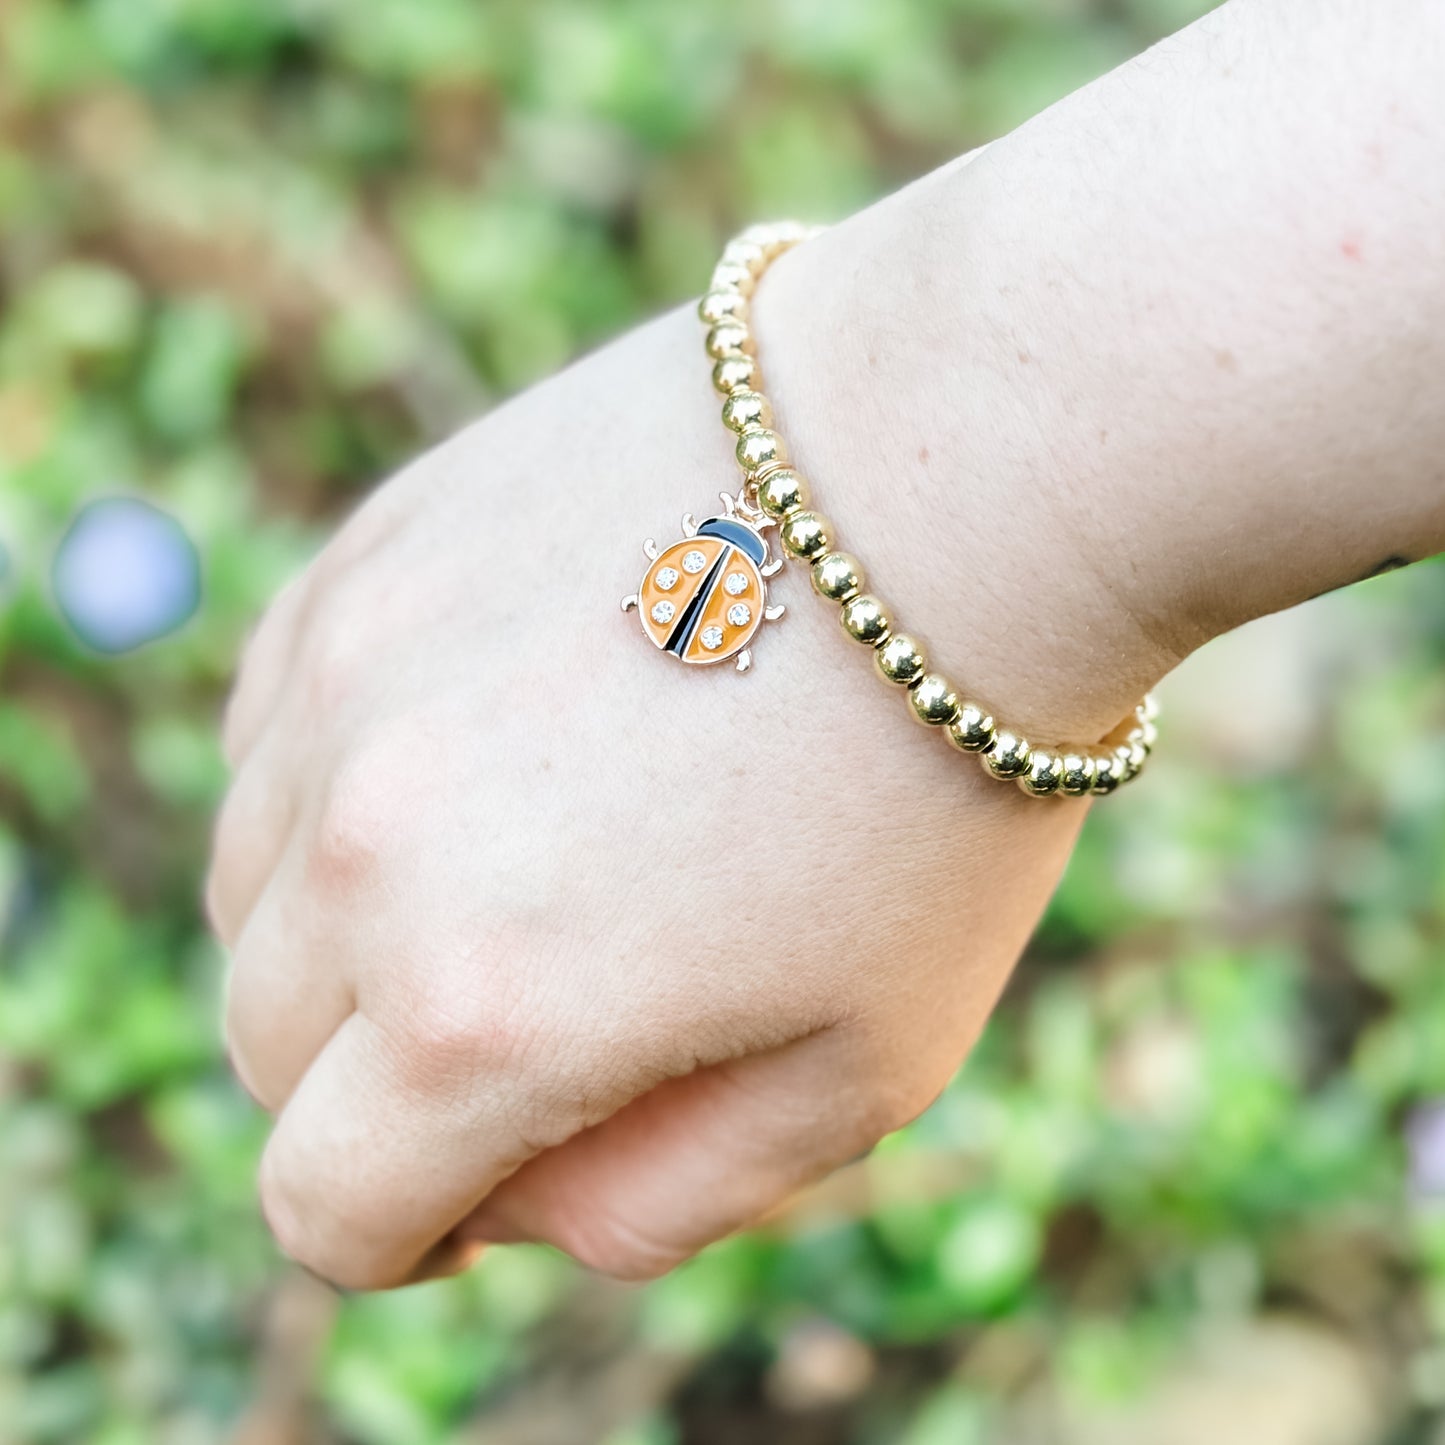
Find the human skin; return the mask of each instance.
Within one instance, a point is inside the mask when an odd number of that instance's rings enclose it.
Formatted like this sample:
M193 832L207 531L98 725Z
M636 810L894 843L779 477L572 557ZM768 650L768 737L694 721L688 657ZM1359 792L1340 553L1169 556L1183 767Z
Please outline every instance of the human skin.
M238 1072L277 1121L260 1170L263 1208L285 1252L338 1285L380 1288L463 1266L483 1241L546 1239L604 1273L656 1275L872 1145L932 1101L975 1039L1065 863L1087 805L1025 798L916 726L794 567L773 585L789 616L758 634L752 673L683 668L656 654L616 602L642 575L641 538L674 539L681 510L700 512L737 479L692 315L680 311L642 328L488 416L380 489L276 602L249 649L225 728L236 779L219 821L208 902L233 958L226 1031ZM1097 738L1200 642L1249 618L1445 546L1445 92L1445 11L1424 1L1234 2L961 165L951 165L780 259L752 301L765 385L799 468L882 594L942 667L1003 719L1041 740Z

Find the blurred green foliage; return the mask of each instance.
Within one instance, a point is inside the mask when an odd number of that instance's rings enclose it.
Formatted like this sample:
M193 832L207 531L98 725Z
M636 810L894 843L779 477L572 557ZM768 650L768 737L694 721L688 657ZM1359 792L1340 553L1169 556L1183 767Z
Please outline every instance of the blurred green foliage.
M784 1218L640 1292L602 1285L542 1251L499 1250L467 1279L392 1296L341 1300L282 1267L256 1218L251 1179L265 1124L224 1070L217 1035L222 966L196 905L210 811L225 780L214 737L220 699L246 626L360 489L466 417L696 284L729 226L761 215L840 213L1012 124L1206 8L1201 0L625 0L605 5L569 0L9 0L0 6L0 662L0 1442L344 1441L372 1445L478 1440L661 1445L735 1440L922 1445L1086 1438L1073 1425L1151 1398L1181 1350L1279 1312L1331 1329L1380 1371L1394 1440L1433 1440L1444 1395L1445 1226L1404 1192L1401 1116L1445 1087L1445 612L1439 571L1417 569L1323 604L1358 645L1332 672L1306 746L1239 765L1204 728L1166 749L1150 786L1100 811L1009 998L963 1075L930 1113ZM181 518L204 555L207 601L183 634L116 663L88 655L67 634L47 598L47 558L78 504L106 491L140 491ZM1054 1434L1018 1422L1047 1404Z

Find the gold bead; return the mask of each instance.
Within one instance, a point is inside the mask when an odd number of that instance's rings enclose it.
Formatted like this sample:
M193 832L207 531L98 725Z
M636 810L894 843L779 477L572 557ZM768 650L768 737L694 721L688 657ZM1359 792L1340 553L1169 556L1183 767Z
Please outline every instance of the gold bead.
M754 222L745 227L734 239L738 241L750 242L762 247L766 251L775 245L783 244L781 223L772 222Z
M786 447L782 438L774 431L764 428L754 428L743 433L736 444L735 453L739 465L751 478L766 468L779 466L787 461Z
M1127 742L1114 749L1115 756L1119 759L1121 766L1120 783L1127 783L1138 775L1148 758L1148 754L1139 742Z
M1091 758L1095 771L1095 776L1090 791L1095 795L1103 796L1114 792L1120 785L1122 781L1121 765L1118 758L1112 754Z
M754 346L748 327L737 320L725 320L717 323L707 333L705 347L708 354L717 360L745 352L752 353Z
M1062 759L1056 754L1041 750L1034 750L1030 752L1029 769L1017 779L1021 789L1032 796L1048 796L1055 793L1060 789L1063 779Z
M957 691L947 678L937 673L925 673L910 688L909 700L915 716L921 723L932 726L944 726L952 722L958 715L960 706Z
M753 241L741 237L727 243L722 252L721 263L745 267L755 278L766 268L769 258L768 254L763 246Z
M1082 796L1088 794L1094 786L1096 775L1096 763L1091 757L1075 753L1067 753L1061 759L1063 775L1059 790L1064 794L1070 796Z
M769 473L759 481L757 499L759 507L771 518L780 519L797 510L807 507L809 499L805 482L799 474L787 467Z
M1141 717L1140 721L1126 733L1126 743L1132 745L1136 744L1143 749L1146 756L1151 753L1157 741L1158 731L1156 724L1148 717Z
M746 321L749 308L747 298L738 290L730 288L722 290L711 290L702 297L698 305L698 314L701 320L711 325L727 320Z
M871 594L862 594L846 602L841 609L840 621L846 633L855 640L869 646L876 646L889 636L891 624L880 600Z
M730 430L741 433L752 427L767 427L772 425L772 410L767 398L762 393L750 390L735 391L724 401L722 413L724 423Z
M752 294L757 280L748 267L722 261L714 268L709 290L716 291L735 290L746 298Z
M906 634L894 633L877 646L875 660L879 673L885 680L901 685L910 685L920 678L926 667L926 658L922 648L913 638Z
M995 777L1003 779L1014 779L1027 772L1030 762L1031 750L1026 740L1007 730L1002 730L997 733L993 746L980 756L985 769Z
M862 567L855 558L848 554L840 552L828 552L814 563L811 572L812 586L821 597L844 603L857 595L863 583Z
M724 394L750 388L757 377L757 367L753 358L745 353L723 358L715 362L712 375L714 388Z
M795 220L782 220L773 222L755 223L747 226L737 239L754 242L771 253L789 248L807 237L808 228Z
M749 226L736 238L741 241L751 242L761 247L770 261L805 238L805 229L797 222L782 221L770 223L757 223Z
M780 539L783 547L788 554L799 559L812 560L829 549L830 537L827 523L816 513L804 510L796 510L788 514L783 520L780 527Z
M992 747L998 733L993 718L973 703L962 703L958 715L947 727L946 736L952 745L966 752L983 752Z

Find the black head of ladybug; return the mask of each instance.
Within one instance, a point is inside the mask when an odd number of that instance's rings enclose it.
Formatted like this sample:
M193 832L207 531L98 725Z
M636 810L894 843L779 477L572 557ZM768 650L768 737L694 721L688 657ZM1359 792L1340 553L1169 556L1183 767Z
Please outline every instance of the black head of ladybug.
M713 517L704 521L698 526L697 535L716 537L732 544L749 557L756 565L761 566L767 558L768 550L767 543L759 533L738 517Z

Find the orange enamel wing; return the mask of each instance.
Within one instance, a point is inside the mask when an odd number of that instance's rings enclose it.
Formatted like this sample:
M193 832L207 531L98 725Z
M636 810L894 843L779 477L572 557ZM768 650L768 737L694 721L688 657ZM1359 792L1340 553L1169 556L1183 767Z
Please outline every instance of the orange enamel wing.
M638 593L644 628L656 646L688 663L711 664L734 656L750 642L764 614L766 584L759 569L766 555L766 543L753 529L735 518L712 518L702 523L696 536L669 546L649 570Z

